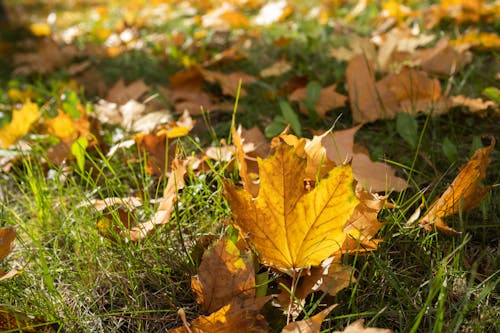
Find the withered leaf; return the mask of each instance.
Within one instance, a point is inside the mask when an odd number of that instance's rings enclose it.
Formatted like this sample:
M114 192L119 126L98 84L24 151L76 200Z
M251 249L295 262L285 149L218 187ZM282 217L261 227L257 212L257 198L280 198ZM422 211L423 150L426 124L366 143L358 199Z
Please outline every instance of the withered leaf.
M245 302L235 302L224 306L217 311L207 316L201 316L197 318L190 323L189 331L184 327L179 327L173 330L167 332L174 333L232 333L236 332L249 333L267 333L270 328L264 317L259 314L260 309L272 298L269 296L256 299L250 299Z
M207 250L203 256L197 275L192 278L191 285L193 290L197 296L197 301L201 306L201 310L205 313L211 313L236 299L246 299L255 297L255 271L251 252L246 248L243 239L238 240L236 244L226 237L218 241L215 245Z
M11 251L14 245L13 243L16 237L16 232L14 227L6 227L4 228L0 228L0 261L2 261Z
M419 223L425 230L429 231L435 228L440 231L450 234L459 234L456 230L450 227L445 223L444 218L458 213L462 211L464 212L479 205L480 203L488 193L491 187L479 185L485 176L487 167L490 161L489 156L495 145L496 140L491 136L491 142L488 147L477 149L469 162L462 167L459 173L452 183L441 196L429 208L426 214L421 218Z
M299 321L293 322L287 325L282 329L281 333L319 333L320 331L321 325L323 321L328 315L337 305L332 305L315 315L307 319Z

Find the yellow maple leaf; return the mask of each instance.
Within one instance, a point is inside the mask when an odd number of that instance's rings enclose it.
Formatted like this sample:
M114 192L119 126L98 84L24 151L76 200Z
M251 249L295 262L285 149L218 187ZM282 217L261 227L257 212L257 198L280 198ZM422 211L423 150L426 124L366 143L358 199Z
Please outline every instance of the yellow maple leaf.
M0 146L5 149L12 145L20 138L26 134L29 130L33 123L39 119L39 110L37 104L28 101L19 109L13 110L12 117L12 122L0 129Z
M258 197L253 199L251 194L226 182L225 187L225 195L232 209L235 222L244 234L248 233L251 241L259 255L261 262L287 273L293 273L300 269L318 265L341 247L346 235L342 229L359 201L355 196L353 189L353 174L350 166L340 166L331 170L326 177L311 191L307 192L304 187L304 180L306 173L306 159L298 157L294 148L285 144L277 145L274 155L265 160L259 159L260 187Z

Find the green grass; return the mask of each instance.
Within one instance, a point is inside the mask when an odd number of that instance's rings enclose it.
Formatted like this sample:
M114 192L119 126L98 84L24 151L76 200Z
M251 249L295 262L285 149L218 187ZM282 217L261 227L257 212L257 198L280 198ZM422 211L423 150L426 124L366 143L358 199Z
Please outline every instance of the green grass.
M202 236L224 234L230 210L222 195L222 178L238 179L237 172L226 163L208 162L208 170L201 173L190 172L170 220L142 242L136 243L108 239L99 234L96 224L103 214L84 204L95 198L138 196L145 203L129 215L138 221L145 221L156 211L157 205L149 200L161 198L166 181L148 174L142 157L134 148L122 151L109 158L97 148L86 153L84 170L80 172L74 160L67 166L53 165L42 161L50 139L39 137L33 141L33 149L19 158L9 172L0 173L0 226L17 226L18 235L14 251L0 266L4 271L14 267L23 273L0 283L0 306L41 318L38 324L62 332L158 332L182 325L177 312L182 307L191 321L200 313L189 284L196 273L201 258L197 244ZM308 297L304 306L304 315L321 305L339 303L322 325L325 332L339 330L359 318L365 318L367 326L391 328L398 332L499 332L500 232L500 148L494 148L484 184L493 184L491 192L477 209L446 220L463 234L454 237L433 232L425 233L416 225L406 223L424 198L428 204L446 189L475 149L488 143L480 141L484 135L498 136L498 118L482 118L459 108L439 117L421 115L415 118L418 138L414 147L402 137L394 119L365 125L357 134L356 141L369 149L372 159L392 163L412 186L406 191L389 195L396 208L384 208L378 218L386 223L377 236L384 239L378 250L370 254L344 257L344 263L354 266L356 281L335 296L316 294ZM303 24L291 29L284 23L273 26L254 42L248 58L223 68L254 73L284 56L294 65L292 72L248 87L248 96L240 99L236 122L249 128L257 124L263 130L279 113L280 86L296 76L305 76L325 86L342 79L346 64L326 57L329 47L347 44L347 38L329 26L321 28L302 17ZM124 75L127 80L143 78L149 83L164 84L168 76L181 68L183 55L198 59L221 50L238 38L230 34L222 46L212 41L210 35L198 45L170 48L168 58L152 41L145 49L125 53L115 58L93 59L99 71L109 83ZM45 112L55 111L60 102L60 86L68 77L64 70L47 76L10 77L7 70L1 69L2 90L0 110L2 115L11 109L6 94L8 84L32 87L40 93L36 102L46 106ZM492 75L499 70L498 52L475 54L474 61L452 79L453 93L477 97L485 87L496 84ZM179 140L183 156L201 152L208 145L228 136L233 116L230 112L217 111L209 115L210 121L206 128ZM347 107L329 113L326 119L315 119L299 113L301 127L307 137L312 129L329 128L340 115L336 128L350 128L352 120ZM149 30L169 34L176 28L187 35L196 32L196 27L180 24L183 20L178 18L155 25L146 25L141 31L147 40ZM369 33L377 7L370 3L368 12L353 23L355 31ZM286 321L278 309L269 306L264 309L274 332L279 332ZM277 292L277 274L269 272L268 292ZM290 45L277 47L272 42L283 34L291 39ZM104 126L103 147L111 145L111 128ZM109 215L115 225L123 227L116 207ZM90 96L78 95L83 103L103 96ZM111 22L119 21L119 16L111 16ZM345 93L347 87L340 85L338 90ZM441 79L445 87L449 79ZM268 270L261 266L259 274Z

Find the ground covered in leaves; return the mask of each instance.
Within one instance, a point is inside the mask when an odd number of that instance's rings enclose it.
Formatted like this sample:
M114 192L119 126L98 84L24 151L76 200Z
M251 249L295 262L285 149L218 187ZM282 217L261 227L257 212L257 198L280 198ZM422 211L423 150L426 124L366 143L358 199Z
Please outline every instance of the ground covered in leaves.
M40 1L4 1L0 35L0 330L10 332L485 332L499 331L500 154L498 149L500 110L500 2L479 0L405 1L271 1L249 0L213 1Z

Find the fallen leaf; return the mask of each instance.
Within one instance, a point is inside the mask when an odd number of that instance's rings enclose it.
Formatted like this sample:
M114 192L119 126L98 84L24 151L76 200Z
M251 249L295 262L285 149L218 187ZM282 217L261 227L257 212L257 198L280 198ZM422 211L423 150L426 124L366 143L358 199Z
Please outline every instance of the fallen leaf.
M145 154L147 161L147 171L152 174L162 177L165 176L166 168L168 164L172 159L175 153L176 147L176 142L172 139L187 135L194 125L194 121L186 110L179 119L160 126L156 133L139 133L133 137L141 154Z
M332 305L315 315L307 319L299 321L293 322L287 325L282 329L281 333L319 333L320 331L321 325L323 321L328 315L337 305Z
M187 171L187 167L188 161L175 158L172 162L171 166L171 170L168 181L158 208L156 212L150 220L139 224L131 229L129 233L130 239L133 241L138 241L143 239L154 231L155 228L159 225L163 225L168 223L176 201L177 201L178 191L184 187L185 185L184 177Z
M456 230L450 227L445 223L444 218L457 214L461 211L464 212L478 206L490 190L491 186L484 186L480 185L481 180L485 177L487 167L490 161L489 156L495 145L496 140L491 136L491 142L488 147L477 149L469 162L462 167L459 173L452 183L440 197L432 203L427 212L420 220L419 224L427 231L433 230L434 228L445 233L452 234L460 234Z
M274 23L283 21L286 18L293 12L293 7L290 6L287 1L283 0L273 1L268 3L261 7L259 12L254 19L254 23L258 25L270 25Z
M246 17L235 8L235 6L225 1L223 4L215 9L209 11L204 15L202 16L201 21L202 26L208 28L212 28L224 30L229 30L233 28L249 28L249 23Z
M201 306L202 312L207 313L215 312L223 306L237 299L242 300L255 297L255 270L251 253L244 244L243 239L240 239L235 243L225 236L205 252L198 270L198 274L191 279L191 286L197 297L197 301Z
M453 45L458 45L462 46L466 45L473 49L482 50L480 51L491 50L496 50L500 49L500 36L494 33L486 32L479 32L476 30L471 30L464 35L450 42Z
M409 186L404 179L396 176L396 171L384 162L373 162L368 155L361 153L354 154L351 164L353 172L357 181L358 181L357 188L365 189L371 192L378 192L401 191Z
M306 160L298 157L293 147L285 144L277 145L274 155L265 160L259 159L260 183L259 196L253 200L250 193L236 188L228 182L225 183L225 196L231 207L235 223L244 234L249 234L250 239L256 250L262 263L269 265L287 273L293 273L300 269L318 265L330 255L339 249L345 239L343 227L358 202L352 189L353 176L350 166L335 167L310 193L305 190L303 182L305 176Z
M167 332L174 333L232 333L236 332L249 333L267 333L269 330L269 326L264 317L259 314L260 309L272 298L270 296L256 299L251 299L242 303L236 302L224 306L217 311L207 316L201 316L192 321L189 326L189 330L183 326Z
M58 45L55 41L50 38L42 38L37 40L36 51L31 53L27 52L14 54L14 62L16 67L14 71L15 74L23 74L27 75L35 72L43 74L49 73L57 69L67 65L72 61L74 57L78 55L78 49L73 45Z
M123 79L119 79L110 89L105 99L110 102L119 104L124 104L130 100L138 100L149 88L142 79L134 81L126 85Z
M378 221L378 214L383 207L392 207L387 202L387 196L382 196L366 191L356 192L356 194L360 202L349 219L344 228L344 232L349 235L343 245L342 250L343 253L350 253L376 250L378 245L379 240L375 240L373 239L382 226L382 223Z
M427 112L432 109L435 114L442 112L449 107L441 95L441 85L437 79L430 79L425 72L420 71L410 68L403 67L397 74L390 74L376 82L373 64L363 55L358 55L349 62L346 73L351 109L355 123L361 123L372 122L379 119L392 119L398 112L406 112L414 114L418 112Z
M266 68L261 70L259 74L262 78L266 78L276 76L280 76L288 72L293 68L291 64L285 60L279 60L270 66Z
M459 96L454 96L450 97L452 105L455 107L458 106L462 106L468 108L470 112L475 113L479 113L488 109L489 108L493 108L498 105L492 101L485 101L480 98L472 98L466 97L462 95L457 95Z
M238 171L243 185L243 189L252 195L252 197L256 197L258 193L259 186L254 180L248 170L248 166L243 145L243 141L240 135L241 129L241 125L238 130L232 129L232 137L236 151L236 156L238 163Z
M350 283L355 281L353 274L353 268L350 266L338 263L340 257L330 257L323 261L320 266L313 267L307 272L302 274L294 294L299 300L303 300L311 293L320 290L333 296L343 289L347 287Z
M247 93L243 86L243 85L255 82L258 79L253 76L243 72L233 72L225 74L220 72L202 69L201 71L204 77L208 82L217 83L220 85L223 94L231 96L236 97L240 80L241 80L242 86L240 92L240 96L247 96Z
M40 115L38 105L29 101L25 102L20 109L14 109L12 112L12 118L11 122L0 129L0 146L5 149L9 147L26 134L27 134L32 125L39 119Z
M355 55L349 62L345 73L347 82L349 96L350 106L353 117L355 123L359 123L372 122L381 118L386 118L390 116L384 108L380 101L380 98L375 85L375 73L373 64L365 55Z
M88 118L85 114L81 114L78 119L74 119L66 113L61 110L58 110L58 114L56 117L44 120L44 123L47 128L47 131L52 135L60 139L61 141L69 143L75 140L81 136L86 136L90 131L90 124Z
M318 100L314 106L315 110L319 117L324 118L327 112L336 108L344 106L347 100L347 97L335 91L337 86L338 85L334 84L321 89L320 94ZM296 90L289 96L289 101L295 101L299 102L300 111L305 114L309 114L309 111L303 103L307 97L307 88L303 87Z
M365 328L364 325L364 319L358 319L358 320L352 323L348 326L342 331L335 331L332 333L392 333L393 331L389 329L375 328Z
M11 251L14 245L13 243L16 237L16 231L14 227L3 227L5 228L0 228L0 261L2 261Z
M450 44L447 38L443 38L432 48L421 49L417 50L409 55L409 58L420 63L422 69L426 72L444 76L449 76L455 74L465 67L472 59L472 54L466 49L460 49Z

